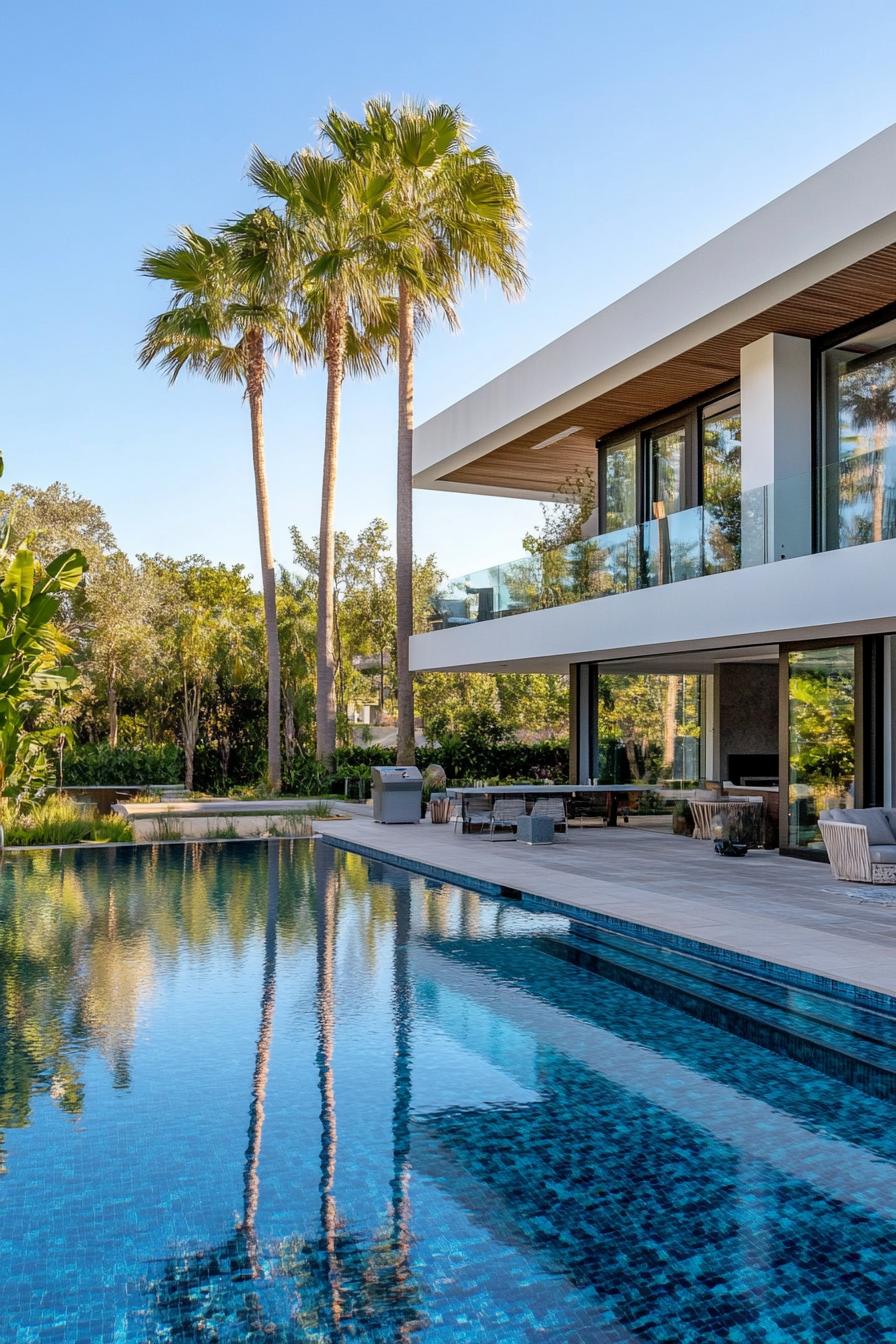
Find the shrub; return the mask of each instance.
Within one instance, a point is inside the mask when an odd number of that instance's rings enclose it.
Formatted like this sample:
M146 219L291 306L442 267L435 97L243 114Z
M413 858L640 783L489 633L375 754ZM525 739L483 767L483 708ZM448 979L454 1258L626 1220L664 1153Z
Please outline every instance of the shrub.
M231 822L213 826L210 823L206 833L206 838L210 840L229 840L239 838L239 834L235 824Z
M84 743L65 752L63 758L63 776L65 784L86 786L90 785L181 784L184 777L183 753L179 747L170 743L132 747L111 747L105 743Z
M324 799L310 802L307 806L303 807L298 815L308 818L312 817L319 818L324 818L332 816L334 812L332 804ZM280 820L297 814L291 813L283 813Z
M327 768L313 758L303 758L293 762L284 775L284 792L307 796L316 796L328 794L332 791L335 777Z
M268 836L276 838L309 838L313 833L310 819L311 815L328 815L321 812L310 812L304 810L300 813L285 813L272 820L268 828Z
M11 846L74 844L89 840L117 842L130 842L133 838L131 827L124 818L116 816L98 816L94 809L82 808L67 799L52 795L24 816L7 806L0 815L3 825L6 845Z
M153 818L152 828L153 832L152 839L156 841L180 841L183 837L181 828L176 822L166 816Z

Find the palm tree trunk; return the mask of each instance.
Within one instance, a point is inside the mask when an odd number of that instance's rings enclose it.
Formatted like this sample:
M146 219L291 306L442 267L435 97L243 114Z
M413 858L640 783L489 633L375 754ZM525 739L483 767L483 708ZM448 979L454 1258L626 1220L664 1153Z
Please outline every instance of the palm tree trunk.
M415 741L413 683L409 667L409 641L413 628L413 489L412 485L413 417L413 341L414 301L405 284L399 284L398 415L396 546L396 637L397 727L397 764L412 766L415 762Z
M282 780L280 718L281 676L276 600L276 582L271 540L265 458L263 411L264 348L262 332L255 331L250 334L250 368L247 384L251 421L253 464L260 552L267 662L267 735L268 783L272 792L279 792Z
M341 405L341 392L344 370L345 324L346 318L344 306L340 306L327 316L327 382L325 438L319 537L316 718L318 760L331 762L336 746L336 702L334 636L335 618L335 541L334 520Z
M189 687L184 676L183 687L183 699L181 717L182 742L185 761L185 777L184 781L187 792L192 792L193 786L194 761L195 749L198 736L198 726L201 701L201 692L199 687Z
M107 694L108 720L108 743L110 748L116 748L118 744L118 703L116 670L114 666L109 671Z

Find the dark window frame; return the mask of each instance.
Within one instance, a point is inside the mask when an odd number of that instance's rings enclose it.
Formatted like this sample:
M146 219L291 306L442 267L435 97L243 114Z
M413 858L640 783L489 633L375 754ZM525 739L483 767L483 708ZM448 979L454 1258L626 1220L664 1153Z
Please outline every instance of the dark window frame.
M883 308L877 308L871 313L811 338L811 470L815 484L811 492L811 545L816 555L825 548L827 528L833 527L833 518L823 516L821 489L819 485L823 470L830 465L826 458L825 393L825 355L828 350L896 320L896 304L884 304Z
M831 513L832 501L824 499L821 484L823 475L833 462L827 455L828 443L828 427L826 423L824 355L831 350L896 319L896 303L891 303L853 321L811 339L811 451L813 486L811 490L812 528L812 553L820 553L825 550L829 531L835 527L835 520ZM890 351L896 351L896 342L877 351L868 352L866 359L872 363Z
M612 529L608 528L606 514L606 456L608 451L634 442L635 472L634 490L636 519L630 526L636 526L640 520L641 508L641 496L643 487L642 474L642 445L640 436L636 431L625 435L620 435L599 441L597 447L598 485L598 530L600 534L620 529L616 528Z
M793 652L850 646L854 651L854 774L855 808L875 806L875 799L882 798L882 758L880 752L869 748L870 731L882 721L882 697L880 687L880 654L874 655L876 636L846 635L825 638L780 642L779 646L779 851L782 856L822 862L828 861L823 850L792 846L789 842L789 792L790 788L789 655Z
M599 506L598 529L600 534L607 533L605 501L605 468L606 450L635 439L635 475L636 519L632 527L652 520L652 495L650 436L684 425L685 429L685 469L683 479L683 510L695 507L703 503L703 426L705 418L739 406L741 393L739 380L729 380L694 397L619 428L597 441L598 493Z

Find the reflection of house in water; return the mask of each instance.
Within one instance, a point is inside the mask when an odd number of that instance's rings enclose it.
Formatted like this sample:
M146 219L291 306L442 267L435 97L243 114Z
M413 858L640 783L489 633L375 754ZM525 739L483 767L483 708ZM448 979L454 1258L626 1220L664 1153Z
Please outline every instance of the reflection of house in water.
M829 1305L844 1299L842 1264L874 1265L859 1290L866 1307L894 1290L889 1254L896 1217L896 1165L850 1143L849 1105L841 1118L842 1137L805 1128L807 1071L767 1052L745 1045L742 1065L730 1059L730 1038L667 1007L596 977L592 1019L568 1011L582 981L565 965L545 989L544 956L527 939L484 939L475 943L433 940L414 946L412 963L418 1012L463 1048L511 1078L525 1096L499 1104L453 1104L416 1113L412 1152L415 1169L439 1181L499 1243L526 1247L549 1270L586 1293L595 1311L647 1341L704 1337L708 1322L715 1321L720 1339L736 1326L770 1337L787 1326L792 1301L817 1305L819 1338L826 1337ZM840 1086L819 1076L817 1095ZM858 1110L868 1100L855 1093Z

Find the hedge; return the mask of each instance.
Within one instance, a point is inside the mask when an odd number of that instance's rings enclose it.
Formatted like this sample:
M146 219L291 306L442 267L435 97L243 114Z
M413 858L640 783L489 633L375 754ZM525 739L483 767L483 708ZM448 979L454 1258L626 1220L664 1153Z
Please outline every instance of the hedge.
M568 743L564 738L527 743L511 740L493 741L474 733L447 735L442 746L417 748L417 763L421 769L434 762L443 766L451 783L464 783L478 779L507 781L546 778L560 783L568 778ZM183 752L174 744L110 748L106 743L86 744L67 749L63 758L63 782L76 785L183 784L184 773ZM369 775L370 766L395 764L395 749L372 745L337 749L332 772L323 769L313 758L303 757L284 767L284 792L315 795L341 787L343 779ZM255 784L263 771L263 760L250 751L233 753L225 780L216 753L203 747L195 755L195 787L217 793L234 786Z
M183 784L184 764L182 750L174 744L149 745L141 747L111 747L105 743L83 743L64 751L62 765L63 782L72 785L101 785Z
M469 734L451 734L441 746L417 748L416 759L421 770L433 762L442 765L450 782L463 783L478 779L509 781L535 778L563 782L568 779L568 740L552 739L531 743L512 740L490 742ZM335 754L332 775L327 775L314 761L307 758L296 762L285 772L284 787L291 792L327 791L333 784L368 772L372 765L395 765L395 749L373 745L339 749Z

